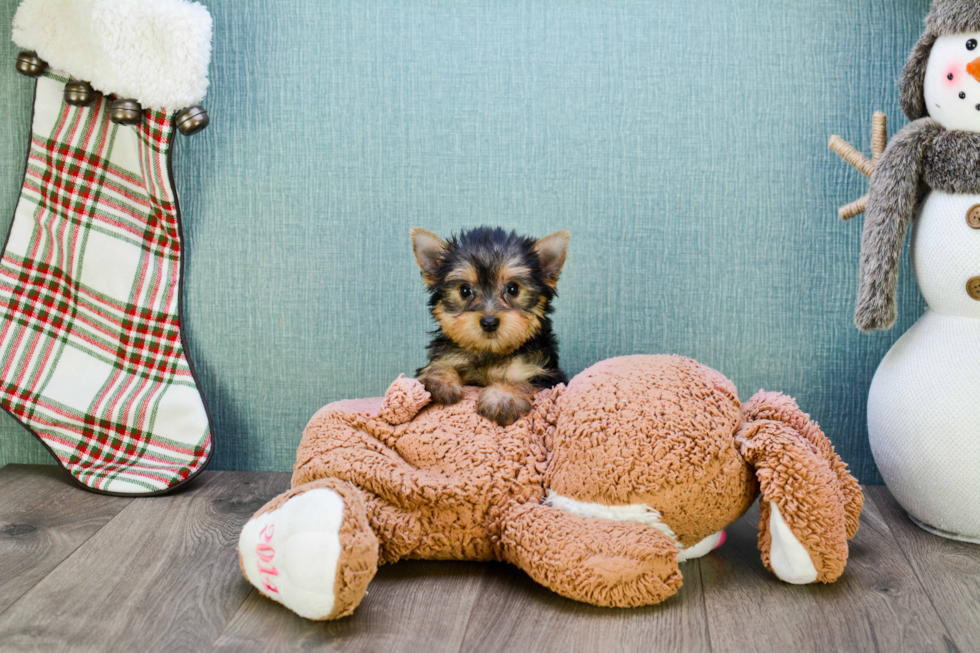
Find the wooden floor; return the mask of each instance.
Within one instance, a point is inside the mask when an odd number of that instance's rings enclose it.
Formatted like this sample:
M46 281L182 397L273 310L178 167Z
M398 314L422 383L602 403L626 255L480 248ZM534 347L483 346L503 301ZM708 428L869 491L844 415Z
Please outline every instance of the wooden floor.
M309 623L256 593L240 574L235 547L241 526L259 506L288 487L289 474L206 472L187 488L170 496L142 499L107 497L81 491L53 467L11 465L0 470L0 651L277 651L310 650L377 651L781 651L980 651L980 547L937 538L914 527L883 487L867 488L868 499L845 575L834 585L799 587L783 584L763 568L756 549L756 509L729 529L729 540L719 551L681 566L686 584L674 598L659 606L630 610L600 609L566 600L533 583L519 571L505 564L406 562L381 569L353 617L334 622Z

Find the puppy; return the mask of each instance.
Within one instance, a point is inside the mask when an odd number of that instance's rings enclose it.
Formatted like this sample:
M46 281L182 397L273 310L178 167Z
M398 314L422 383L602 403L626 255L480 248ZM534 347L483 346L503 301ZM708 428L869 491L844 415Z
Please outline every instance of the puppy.
M413 228L410 233L415 258L430 294L429 306L438 327L428 347L428 364L415 373L437 403L452 404L461 400L464 385L483 386L477 405L479 414L505 427L530 411L535 391L568 381L559 366L558 347L549 316L570 238L569 231L559 231L536 241L498 228L480 227L452 237L448 242L428 230Z

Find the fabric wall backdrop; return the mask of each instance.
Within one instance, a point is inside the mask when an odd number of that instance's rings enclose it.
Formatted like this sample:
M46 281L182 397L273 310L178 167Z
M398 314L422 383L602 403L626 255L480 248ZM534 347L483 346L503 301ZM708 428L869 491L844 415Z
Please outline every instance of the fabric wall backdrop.
M906 258L901 272L898 325L885 335L863 336L852 325L862 219L841 223L835 209L866 192L867 182L825 147L834 132L869 150L871 113L880 108L902 126L895 82L928 9L928 0L722 0L631 2L541 0L469 2L209 0L216 28L207 108L213 123L202 135L178 139L174 162L188 246L184 312L190 347L216 427L215 469L289 470L307 418L325 403L347 397L378 396L400 372L411 374L422 362L430 324L407 233L419 225L443 234L488 222L539 236L564 227L573 233L555 320L567 372L576 373L599 359L625 354L675 352L696 358L734 379L744 400L761 387L791 394L818 420L863 483L880 483L867 442L865 407L870 380L885 351L925 310ZM30 115L31 83L14 72L15 47L5 39L0 46L0 234L5 238L19 190ZM0 462L49 462L47 452L5 414L0 419ZM0 25L9 25L16 4L0 7Z

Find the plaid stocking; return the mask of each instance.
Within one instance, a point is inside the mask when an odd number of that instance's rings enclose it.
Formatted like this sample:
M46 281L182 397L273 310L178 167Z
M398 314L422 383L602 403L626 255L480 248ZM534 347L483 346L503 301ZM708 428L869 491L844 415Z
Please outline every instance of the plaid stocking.
M175 111L147 108L139 126L116 125L109 118L110 95L99 95L89 107L68 106L62 98L68 75L49 68L36 82L30 145L24 181L0 267L0 404L43 442L72 477L89 489L110 493L143 494L165 491L197 474L206 464L213 448L208 415L183 346L180 319L182 237L179 210L169 168ZM49 44L49 55L32 43L41 58L58 57ZM110 93L112 79L95 88Z

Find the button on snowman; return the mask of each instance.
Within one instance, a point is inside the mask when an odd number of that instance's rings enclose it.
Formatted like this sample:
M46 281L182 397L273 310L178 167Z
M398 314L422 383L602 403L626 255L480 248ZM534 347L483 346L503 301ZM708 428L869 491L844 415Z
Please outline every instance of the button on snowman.
M926 30L907 61L900 84L902 107L912 122L897 134L882 154L876 150L873 164L838 140L830 145L856 167L872 174L869 194L862 201L841 210L846 218L867 207L861 254L860 287L855 322L861 331L888 330L895 322L898 263L907 226L914 220L910 251L917 283L929 306L925 314L892 347L877 370L868 395L868 425L871 448L879 470L893 495L922 528L943 536L980 543L980 247L980 3L976 0L936 0L926 21ZM884 124L877 140L884 144Z

